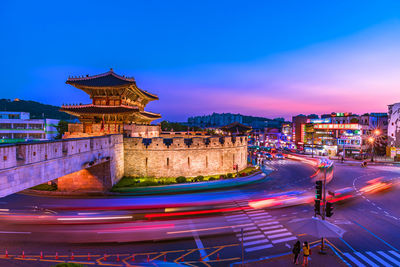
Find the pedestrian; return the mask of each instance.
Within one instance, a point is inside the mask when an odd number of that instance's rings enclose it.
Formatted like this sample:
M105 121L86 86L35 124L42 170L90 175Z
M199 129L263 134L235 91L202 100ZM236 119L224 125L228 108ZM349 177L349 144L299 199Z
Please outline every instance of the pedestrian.
M300 245L300 241L298 241L294 244L293 249L292 251L294 255L294 259L293 262L294 264L298 264L298 257L301 250Z
M311 252L311 250L307 241L305 241L303 245L303 266L308 266L308 257L310 256Z

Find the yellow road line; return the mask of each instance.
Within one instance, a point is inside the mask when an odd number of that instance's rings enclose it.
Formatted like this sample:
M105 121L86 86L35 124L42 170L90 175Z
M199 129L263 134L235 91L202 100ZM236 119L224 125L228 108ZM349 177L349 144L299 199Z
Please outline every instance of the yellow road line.
M162 256L168 254L164 252L163 253L159 253L161 254L157 256L152 258L152 259L149 260L152 261Z
M178 263L178 261L182 259L186 256L192 253L197 250L199 249L193 249L188 252L184 254L176 259L175 260L175 261L173 262Z
M223 249L223 247L221 247L217 249L205 256L200 259L203 260L203 259L208 257L214 254Z

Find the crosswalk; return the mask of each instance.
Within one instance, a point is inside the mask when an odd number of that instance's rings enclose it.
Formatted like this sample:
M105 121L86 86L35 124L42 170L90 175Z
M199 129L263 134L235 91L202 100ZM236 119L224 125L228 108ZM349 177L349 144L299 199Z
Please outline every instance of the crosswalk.
M251 252L271 248L278 244L295 240L298 239L282 225L279 222L276 218L264 210L248 210L225 214L225 218L230 224L234 225L235 224L240 225L247 224L243 229L243 245L246 252ZM236 236L241 243L242 240L242 227L232 227L232 228ZM243 206L248 206L248 201L239 201L234 205Z
M400 266L400 256L399 252L392 250L388 251L372 251L360 252L354 251L356 252L342 253L345 257L347 262L353 266L362 267L370 266L374 267L385 266Z

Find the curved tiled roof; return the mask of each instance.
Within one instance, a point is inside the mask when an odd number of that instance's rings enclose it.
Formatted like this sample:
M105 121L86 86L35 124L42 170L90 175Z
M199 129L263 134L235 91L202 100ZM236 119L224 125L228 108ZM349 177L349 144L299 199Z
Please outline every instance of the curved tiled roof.
M63 106L60 110L61 111L68 111L83 114L105 114L124 113L137 111L140 110L136 107L126 106L101 106L89 104L87 105L79 105L75 106L71 105L67 106Z
M97 75L92 76L86 75L88 76L76 77L69 77L67 81L66 82L67 84L76 85L89 86L100 87L117 86L133 84L135 83L135 79L132 77L129 78L124 76L121 76L117 74L111 69L111 70L105 73Z
M146 117L151 118L161 118L161 115L159 114L146 111L141 111L140 114Z

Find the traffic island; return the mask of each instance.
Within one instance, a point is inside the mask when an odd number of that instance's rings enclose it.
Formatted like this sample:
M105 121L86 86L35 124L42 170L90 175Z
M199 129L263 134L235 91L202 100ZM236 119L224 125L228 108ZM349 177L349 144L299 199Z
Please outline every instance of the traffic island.
M247 172L238 173L247 176L239 176L230 178L226 175L218 179L213 177L206 177L207 181L196 181L197 177L185 179L188 182L176 183L176 178L185 178L183 177L171 178L175 183L163 185L157 185L157 183L152 183L144 182L139 186L133 186L119 187L118 184L110 191L98 192L100 191L86 191L66 192L54 190L53 187L47 186L41 186L24 190L20 193L31 195L52 196L74 197L85 196L122 196L126 195L130 196L157 195L166 194L189 193L199 191L215 190L243 186L262 181L268 175L274 171L272 169L263 171L265 172L263 173L253 167L247 168ZM40 190L35 190L37 188Z

